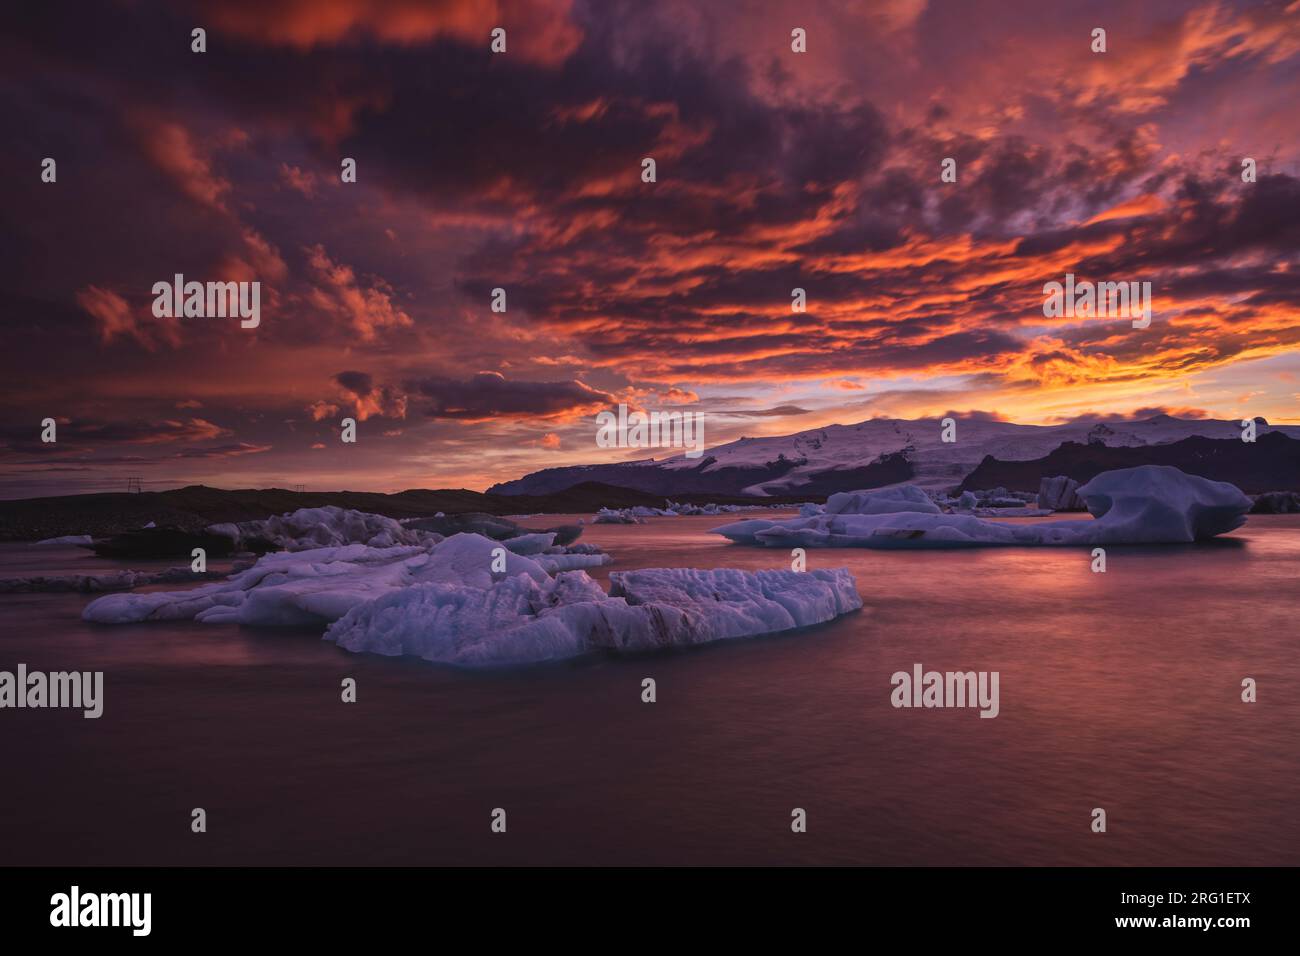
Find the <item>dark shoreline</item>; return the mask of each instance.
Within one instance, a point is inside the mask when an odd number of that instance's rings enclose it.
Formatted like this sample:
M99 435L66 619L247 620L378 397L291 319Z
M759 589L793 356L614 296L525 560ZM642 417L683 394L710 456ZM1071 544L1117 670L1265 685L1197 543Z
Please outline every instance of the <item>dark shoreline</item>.
M85 494L0 501L0 541L35 541L58 536L87 534L98 537L137 529L150 522L195 533L211 524L261 519L307 507L340 506L398 519L475 512L497 515L593 513L601 508L663 507L665 496L597 483L584 483L554 494L514 496L476 492L464 489L409 490L394 494L367 492L296 492L279 488L228 490L199 485L158 492ZM675 501L690 503L777 505L803 502L810 498L771 497L767 498L705 494L672 496Z

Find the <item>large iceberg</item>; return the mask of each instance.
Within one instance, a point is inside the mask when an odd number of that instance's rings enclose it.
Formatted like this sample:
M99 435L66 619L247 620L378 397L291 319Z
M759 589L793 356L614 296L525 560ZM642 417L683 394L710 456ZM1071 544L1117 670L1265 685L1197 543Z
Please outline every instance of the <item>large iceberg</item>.
M226 581L184 591L110 595L91 602L82 613L85 620L109 623L180 619L265 626L328 625L325 637L347 649L390 655L408 654L443 663L471 666L531 663L568 657L599 649L637 651L778 632L821 623L862 606L851 574L845 569L802 572L670 569L651 569L612 574L609 595L581 569L554 572L544 563L550 558L602 560L605 554L523 555L496 551L502 544L477 534L458 534L432 545L373 548L361 544L267 555Z
M359 544L294 552L278 552L263 556L251 567L221 582L185 591L113 594L90 603L82 613L85 620L106 623L183 619L271 626L324 624L338 619L355 605L419 583L448 582L483 588L492 585L494 551L502 545L480 535L460 534L428 547L410 546L375 548ZM505 565L504 575L525 575L541 582L550 578L546 570L535 560L506 551L499 561Z
M1007 545L1045 545L1064 546L1195 542L1241 527L1252 502L1234 485L1189 475L1174 467L1148 465L1102 473L1076 491L1095 519L1019 524L985 520L976 516L913 511L826 514L775 521L751 518L711 530L739 543L778 547L859 547L885 549L949 548Z
M748 572L734 570L652 569L612 574L609 596L584 572L568 572L543 583L524 576L508 578L486 589L452 585L419 585L358 606L329 628L324 636L349 650L387 655L412 655L434 662L471 666L536 663L576 656L596 650L645 651L779 632L821 623L862 607L852 576L846 569L799 572L784 570Z

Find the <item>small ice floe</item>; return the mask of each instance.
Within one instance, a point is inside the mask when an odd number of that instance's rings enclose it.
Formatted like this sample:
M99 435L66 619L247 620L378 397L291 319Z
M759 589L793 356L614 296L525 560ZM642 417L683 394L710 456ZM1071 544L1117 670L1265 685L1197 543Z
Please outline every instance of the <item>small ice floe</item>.
M1300 493L1289 491L1265 492L1254 497L1251 513L1260 514L1277 514L1300 513Z
M1074 511L1085 510L1086 505L1078 495L1079 483L1067 476L1042 477L1037 497L1037 504L1039 508L1057 511Z
M592 524L644 524L644 517L633 514L630 509L610 509L602 507L592 518Z
M1046 506L1036 507L1037 499L1033 493L1010 491L1001 487L975 491L966 490L956 499L940 495L936 503L945 511L971 512L977 514L1011 516L1031 514L1049 514L1053 509Z
M978 507L972 510L971 514L978 517L1045 517L1054 514L1056 510L1023 506L1007 506L990 508Z
M707 503L699 505L669 501L666 504L666 510L674 514L684 516L710 516L733 513L748 510L757 510L768 506L762 505L746 505Z
M1186 474L1171 466L1147 465L1102 473L1077 490L1094 519L1019 524L985 520L975 516L918 511L832 513L779 521L751 518L711 530L736 542L776 547L858 547L888 549L941 548L1007 545L1069 545L1183 543L1208 538L1241 527L1252 502L1235 486ZM853 493L871 497L876 492ZM868 502L857 507L875 507Z
M848 570L766 571L655 569L612 574L609 595L582 570L565 570L560 566L575 559L606 560L601 552L520 555L481 535L459 534L433 545L375 548L358 545L265 555L252 567L221 582L184 591L107 595L88 604L82 618L103 623L191 619L203 622L268 626L329 625L324 637L347 649L390 655L406 654L462 666L526 664L562 658L601 649L639 651L784 631L821 623L862 606Z
M296 551L363 543L371 548L385 548L406 545L418 545L437 538L424 531L407 528L393 518L333 506L305 508L271 518L235 523L214 524L205 529L210 534L231 539L236 550L267 550L268 546L279 550Z
M61 545L80 546L90 546L94 543L91 535L85 534L83 535L68 535L44 539L33 543L39 546L57 546Z
M928 514L939 514L941 510L925 491L913 485L904 485L894 487L863 491L833 493L828 499L822 513L830 515L837 514L867 515L905 512Z
M528 528L509 518L476 512L448 515L440 513L432 517L402 519L400 523L404 529L432 532L443 537L448 537L460 533L475 533L504 542L539 533L553 533L555 545L568 545L581 536L582 530L578 525L561 525L551 528L537 530Z

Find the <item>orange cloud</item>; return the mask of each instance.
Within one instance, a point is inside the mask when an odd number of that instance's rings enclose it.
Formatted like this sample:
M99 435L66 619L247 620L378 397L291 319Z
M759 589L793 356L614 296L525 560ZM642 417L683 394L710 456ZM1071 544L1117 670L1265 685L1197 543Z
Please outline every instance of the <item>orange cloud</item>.
M321 244L317 244L306 249L315 282L306 298L310 305L347 323L366 342L374 341L382 331L410 326L414 323L408 314L394 305L390 288L383 280L375 279L369 288L361 288L352 267L332 261Z
M175 348L180 346L179 320L174 317L155 318L151 311L134 311L125 300L115 292L92 285L76 293L76 302L93 318L102 343L107 344L120 337L132 339L149 351L153 351L162 343Z
M559 65L577 48L583 32L569 19L572 0L218 0L202 4L203 16L220 31L254 43L291 46L301 49L346 43L368 35L388 44L415 45L446 35L467 43L480 43L487 51L491 32L496 26L507 30L507 52L538 64Z

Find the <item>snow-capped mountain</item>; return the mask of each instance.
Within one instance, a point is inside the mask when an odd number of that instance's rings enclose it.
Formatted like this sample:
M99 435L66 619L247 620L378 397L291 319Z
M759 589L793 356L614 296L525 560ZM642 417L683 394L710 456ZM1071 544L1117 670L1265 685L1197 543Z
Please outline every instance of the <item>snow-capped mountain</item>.
M955 442L943 442L943 425L939 419L874 419L850 425L833 425L784 436L740 439L717 447L694 459L679 455L667 459L551 468L494 486L489 492L501 494L543 494L556 492L582 482L595 481L655 493L822 497L834 492L909 482L938 491L954 488L988 456L1008 462L1042 458L1066 442L1122 447L1171 444L1193 436L1241 441L1241 422L1205 419L1182 419L1161 415L1139 421L1083 421L1051 426L1026 425L982 419L956 419ZM1300 440L1300 426L1272 426L1256 418L1258 435L1276 431Z

